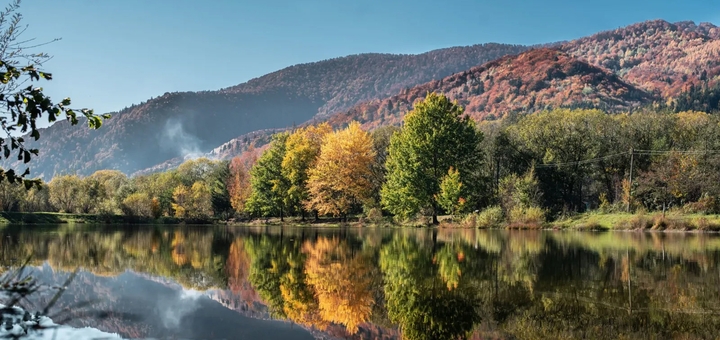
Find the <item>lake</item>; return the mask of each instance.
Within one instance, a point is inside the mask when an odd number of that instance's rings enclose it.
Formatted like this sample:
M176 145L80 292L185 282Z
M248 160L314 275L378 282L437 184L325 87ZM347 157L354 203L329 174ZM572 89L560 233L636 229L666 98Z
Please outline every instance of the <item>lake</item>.
M67 225L36 227L11 225L1 228L0 262L7 267L17 266L29 258L27 272L44 285L61 286L76 269L77 274L50 312L54 320L77 327L88 326L129 338L228 339L483 339L669 338L702 339L720 337L720 236L708 234L616 232L594 233L555 231L458 230L279 227L170 226L101 226ZM55 291L47 287L21 303L26 309L40 310L49 303Z

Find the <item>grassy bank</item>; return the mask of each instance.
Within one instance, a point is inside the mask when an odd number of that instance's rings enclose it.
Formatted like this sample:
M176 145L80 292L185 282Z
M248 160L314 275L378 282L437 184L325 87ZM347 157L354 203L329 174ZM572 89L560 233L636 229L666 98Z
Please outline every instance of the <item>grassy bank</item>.
M242 226L281 226L279 225L302 227L374 227L413 228L424 227L486 229L553 229L602 231L607 230L644 230L667 231L701 231L716 232L720 231L720 215L669 213L664 217L660 213L644 214L589 212L551 222L515 223L511 224L497 220L492 223L482 223L473 219L472 223L468 223L467 218L454 220L449 216L441 216L439 225L433 226L428 219L410 221L398 224L387 218L375 221L369 221L361 217L351 217L347 222L332 218L322 218L317 221L309 217L304 221L295 217L287 218L282 223L279 218L257 219L250 221L231 221L226 224ZM0 224L50 225L55 224L114 224L118 225L149 224L211 224L217 222L213 220L188 220L171 217L164 217L157 219L119 215L69 214L64 213L42 212L29 213L25 212L0 212Z
M120 215L73 214L46 212L0 212L0 224L35 224L39 225L62 224L178 224L182 223L191 224L212 224L213 220L187 220L170 217L162 217L158 219Z
M630 213L607 213L592 212L581 214L568 218L549 223L549 227L557 229L588 230L641 230L672 231L720 231L720 215L690 214L675 213L675 212L668 213L664 216L660 213L647 214L641 213L632 214Z

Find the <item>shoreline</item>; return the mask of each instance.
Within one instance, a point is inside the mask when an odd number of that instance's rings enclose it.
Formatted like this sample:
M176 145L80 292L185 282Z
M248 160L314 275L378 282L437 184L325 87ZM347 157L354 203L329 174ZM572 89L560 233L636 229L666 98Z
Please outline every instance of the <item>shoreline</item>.
M451 229L526 230L586 231L601 232L606 231L688 233L720 233L720 214L698 214L668 213L663 218L661 214L629 213L609 213L589 212L550 222L530 224L521 228L516 224L503 223L488 227L467 226L460 221L454 222L447 216L443 216L438 226L418 221L402 224L386 220L382 222L370 222L355 218L346 222L335 219L308 220L302 221L298 218L288 218L282 223L278 218L260 219L245 221L202 219L181 219L170 217L162 217L158 219L119 215L72 214L45 212L0 212L0 225L101 225L196 225L242 227L258 227L337 228L348 227L352 228L433 229Z

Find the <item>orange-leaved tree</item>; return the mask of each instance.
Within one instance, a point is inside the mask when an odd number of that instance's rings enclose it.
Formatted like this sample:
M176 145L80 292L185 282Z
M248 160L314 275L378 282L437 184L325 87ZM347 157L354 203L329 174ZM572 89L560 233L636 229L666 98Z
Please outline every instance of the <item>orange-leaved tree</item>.
M372 165L375 159L375 154L371 137L367 132L362 130L359 123L353 121L346 129L335 132L326 136L322 145L316 165L310 171L307 185L309 198L305 203L306 210L317 210L320 214L346 217L348 212L353 206L370 198L372 185L371 179L372 173Z
M239 156L234 157L230 163L230 175L227 186L231 205L236 212L243 212L245 209L245 204L252 191L250 183L250 170L257 161L258 155L263 149L258 149L251 145L248 149Z

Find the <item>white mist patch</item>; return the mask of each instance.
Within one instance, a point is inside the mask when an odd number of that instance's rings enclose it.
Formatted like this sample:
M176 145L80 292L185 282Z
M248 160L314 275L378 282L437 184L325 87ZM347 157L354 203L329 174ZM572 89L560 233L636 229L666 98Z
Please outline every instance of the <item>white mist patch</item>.
M178 328L183 317L195 311L199 306L199 298L205 295L195 290L182 290L177 296L177 298L171 301L160 301L158 304L159 314L164 326L168 329L174 329Z
M179 155L184 158L195 158L202 155L200 148L201 142L199 138L186 131L181 120L174 118L170 118L165 124L160 142L161 147L168 149L175 149Z

